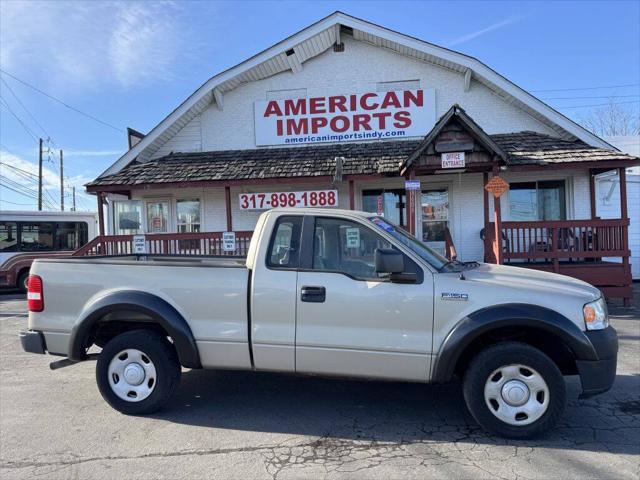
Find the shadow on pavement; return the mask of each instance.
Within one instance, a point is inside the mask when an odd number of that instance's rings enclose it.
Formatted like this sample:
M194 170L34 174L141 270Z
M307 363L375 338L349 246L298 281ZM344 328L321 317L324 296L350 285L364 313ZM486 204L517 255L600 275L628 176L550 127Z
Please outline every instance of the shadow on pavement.
M154 417L166 421L197 426L375 442L427 443L465 440L485 444L527 446L598 451L606 450L618 454L640 454L638 440L637 396L627 392L628 400L617 398L614 391L588 400L577 400L580 389L578 377L568 378L568 407L561 424L545 437L533 440L513 441L487 435L475 422L465 408L459 381L440 385L331 379L270 373L192 370L183 373L181 385L169 406ZM619 375L614 386L616 391L631 392L640 390L640 376Z

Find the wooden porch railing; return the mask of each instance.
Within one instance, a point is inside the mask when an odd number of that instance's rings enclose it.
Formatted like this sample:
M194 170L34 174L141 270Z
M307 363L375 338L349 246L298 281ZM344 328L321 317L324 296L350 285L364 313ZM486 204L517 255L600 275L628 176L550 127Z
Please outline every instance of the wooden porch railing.
M628 243L629 219L592 219L584 220L521 222L506 221L502 223L500 242L495 242L495 224L488 225L485 234L485 262L496 263L497 252L501 249L504 262L511 265L564 274L587 282L599 288L608 297L621 297L627 306L632 296L630 258L630 251Z
M492 222L485 233L485 245L494 247L485 250L485 257L488 252L491 258L486 261L495 260L495 249L501 247L505 261L513 260L544 261L599 259L606 257L629 257L628 234L629 219L591 219L589 220L542 221L519 222L511 221L502 222L501 235L501 246L495 246L495 226Z
M232 252L224 252L222 246L222 232L182 233L150 234L144 235L148 254L189 255L229 255L246 256L253 231L236 231L236 250ZM119 255L133 254L133 235L107 235L97 237L73 253L73 256Z

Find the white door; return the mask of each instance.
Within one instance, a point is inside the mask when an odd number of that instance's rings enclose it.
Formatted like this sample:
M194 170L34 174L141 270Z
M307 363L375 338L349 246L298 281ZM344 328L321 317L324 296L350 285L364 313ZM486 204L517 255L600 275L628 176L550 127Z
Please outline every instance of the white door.
M392 248L390 244L369 226L340 218L316 217L313 233L313 254L309 256L310 265L301 265L297 282L296 348L296 371L300 372L414 380L426 380L430 369L432 337L433 293L432 273L423 270L405 255L405 270L418 273L419 283L410 284L392 283L387 279L378 277L374 267L374 252L376 248Z

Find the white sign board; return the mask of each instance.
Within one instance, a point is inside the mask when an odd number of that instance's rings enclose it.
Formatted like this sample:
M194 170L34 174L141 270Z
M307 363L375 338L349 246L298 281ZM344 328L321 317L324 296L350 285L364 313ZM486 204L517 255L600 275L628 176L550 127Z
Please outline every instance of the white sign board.
M406 181L405 182L405 190L420 190L420 180L408 180Z
M282 192L246 193L239 194L239 204L241 210L264 210L281 207L294 207L298 208L309 207L338 207L338 190L312 190L310 191Z
M346 228L346 248L356 248L360 247L360 229L356 227Z
M222 247L223 251L227 252L231 252L236 250L236 237L235 232L223 232L222 237Z
M353 94L259 101L254 103L254 112L256 145L306 144L326 142L333 142L399 138L423 136L432 128L436 120L435 89L419 89L382 92L368 92Z
M465 168L465 152L448 152L441 154L441 165L443 169L452 168Z
M136 254L146 254L147 252L146 246L145 235L134 235L133 238L133 253Z

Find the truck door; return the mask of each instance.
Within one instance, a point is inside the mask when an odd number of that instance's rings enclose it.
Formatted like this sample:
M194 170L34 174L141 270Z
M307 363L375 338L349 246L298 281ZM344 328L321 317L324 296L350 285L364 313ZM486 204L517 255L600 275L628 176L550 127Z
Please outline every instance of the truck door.
M254 266L254 273L251 288L251 341L254 365L256 369L266 370L295 371L295 318L297 283L303 218L302 214L279 216L272 225L270 238L265 239L266 247L262 249L260 259Z
M393 283L375 273L374 254L375 248L392 248L391 244L371 227L362 223L342 218L305 216L302 258L297 280L296 331L296 371L301 372L415 380L428 380L430 368L432 341L433 297L432 274L405 255L405 270L417 273L418 283Z

